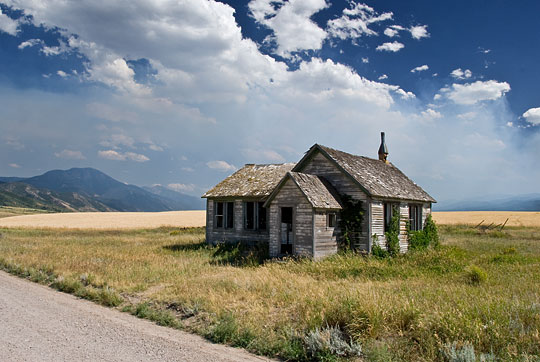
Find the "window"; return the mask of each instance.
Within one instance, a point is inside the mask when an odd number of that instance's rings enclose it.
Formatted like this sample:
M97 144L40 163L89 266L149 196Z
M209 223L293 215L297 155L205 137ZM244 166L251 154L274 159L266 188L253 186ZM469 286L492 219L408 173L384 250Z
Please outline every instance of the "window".
M335 213L328 213L327 216L327 227L334 227L336 226L337 218Z
M263 206L265 202L250 202L244 202L244 228L247 230L266 230L267 219L266 210Z
M267 210L264 206L263 208L264 202L258 202L258 228L260 230L266 230L267 226Z
M230 229L234 228L234 202L215 202L215 228L225 228Z
M224 212L224 203L222 202L216 202L215 205L216 206L215 209L216 224L216 228L223 228Z
M255 211L255 202L245 202L244 211L245 209L245 229L248 230L254 230L255 228L255 222L256 218Z
M226 228L232 229L233 227L234 229L234 202L227 202L227 210L225 220L226 218Z
M420 205L409 205L409 220L410 230L415 231L422 230L422 206Z
M389 230L390 225L392 218L393 210L398 209L399 205L397 204L389 203L385 203L383 204L384 222L384 232L390 231Z

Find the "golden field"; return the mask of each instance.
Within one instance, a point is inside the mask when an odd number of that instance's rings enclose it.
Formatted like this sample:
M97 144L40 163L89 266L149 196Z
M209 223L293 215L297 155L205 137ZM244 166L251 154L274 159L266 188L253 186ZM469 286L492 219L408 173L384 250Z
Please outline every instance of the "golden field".
M95 212L73 213L58 213L10 216L5 218L0 218L0 227L55 228L92 229L128 229L155 228L164 226L177 227L200 227L205 226L206 222L205 210L189 211L153 212Z
M96 212L74 213L46 213L39 210L6 207L0 209L0 227L59 228L94 229L127 229L154 228L166 226L177 227L204 227L206 223L205 210L160 212ZM540 227L540 212L485 211L473 211L469 212L433 212L433 218L438 225L478 225L481 221L486 226L490 224L497 225L502 224L508 219L506 226L531 227Z
M432 212L433 219L437 224L452 225L460 224L465 225L477 225L484 221L482 225L488 226L492 223L495 225L504 224L507 219L509 219L505 226L529 227L540 227L540 212L527 212L505 211L463 211L453 212Z

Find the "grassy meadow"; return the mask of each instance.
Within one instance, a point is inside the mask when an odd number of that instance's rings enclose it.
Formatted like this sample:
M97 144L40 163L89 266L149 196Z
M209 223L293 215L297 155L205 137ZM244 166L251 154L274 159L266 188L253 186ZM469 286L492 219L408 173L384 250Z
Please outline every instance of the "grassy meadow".
M174 327L197 333L217 342L242 347L255 353L287 360L331 360L352 359L372 361L445 361L499 360L538 361L540 354L540 228L508 227L501 231L482 231L466 226L439 226L442 247L419 252L412 252L393 259L380 259L345 253L316 262L304 259L296 260L268 261L259 265L254 258L242 258L238 249L206 246L203 228L180 229L168 228L130 230L92 230L0 228L0 268L41 283Z

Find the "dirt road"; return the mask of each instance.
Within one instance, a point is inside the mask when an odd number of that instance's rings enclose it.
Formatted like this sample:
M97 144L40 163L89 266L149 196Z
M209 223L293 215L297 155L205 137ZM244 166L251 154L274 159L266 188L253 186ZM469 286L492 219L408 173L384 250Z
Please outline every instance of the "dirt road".
M152 323L115 310L109 309L7 274L0 270L0 360L5 361L246 361L261 361L266 360L241 350L210 343L199 337L180 331L158 326Z

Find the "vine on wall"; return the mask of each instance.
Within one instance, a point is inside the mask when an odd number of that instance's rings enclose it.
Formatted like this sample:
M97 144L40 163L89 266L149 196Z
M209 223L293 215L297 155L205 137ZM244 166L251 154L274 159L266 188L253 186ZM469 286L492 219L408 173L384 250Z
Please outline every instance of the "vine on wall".
M350 196L346 194L340 195L343 207L341 211L339 224L342 234L340 245L340 248L346 250L351 249L354 245L354 241L358 234L362 232L362 225L365 213L362 200L355 200Z
M392 213L392 217L390 222L388 231L385 234L387 245L387 249L390 256L397 256L400 251L399 239L400 229L400 214L399 207L393 207Z

